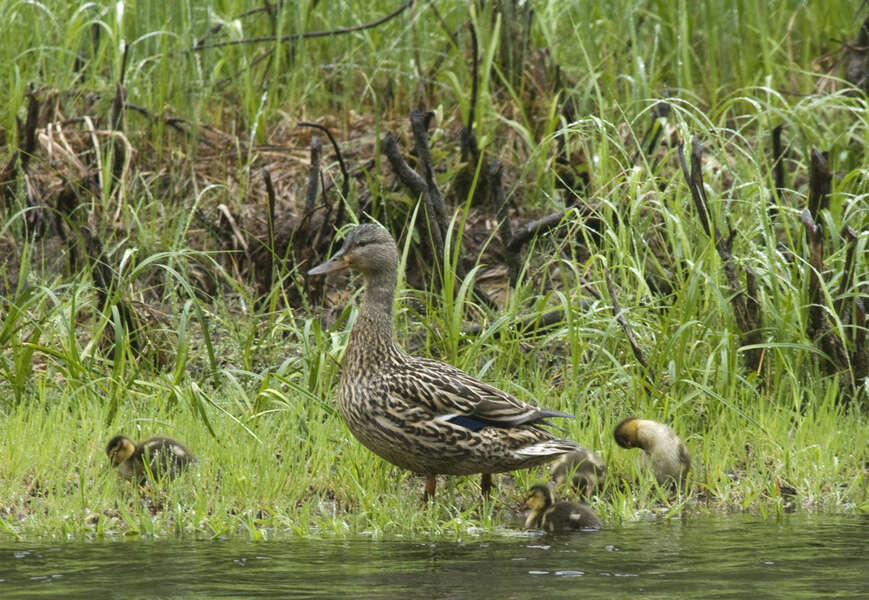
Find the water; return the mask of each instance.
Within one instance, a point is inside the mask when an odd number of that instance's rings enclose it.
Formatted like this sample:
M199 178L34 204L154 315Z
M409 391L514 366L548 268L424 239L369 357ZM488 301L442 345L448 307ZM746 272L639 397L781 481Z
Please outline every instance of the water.
M718 598L869 598L869 517L854 515L791 515L779 520L740 516L694 518L681 521L644 521L594 532L557 537L494 536L451 542L293 540L260 542L236 541L137 541L29 543L0 539L0 599L50 597L79 598L338 598L497 598L658 598L689 597Z

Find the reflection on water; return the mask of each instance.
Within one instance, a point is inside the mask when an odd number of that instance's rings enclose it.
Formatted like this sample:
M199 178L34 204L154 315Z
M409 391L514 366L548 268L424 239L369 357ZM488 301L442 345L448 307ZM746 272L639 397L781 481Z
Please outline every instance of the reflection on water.
M141 598L145 597L298 598L332 598L341 595L352 598L528 598L532 594L553 598L665 598L678 596L712 598L783 597L791 599L808 598L863 597L869 589L869 518L858 515L787 515L779 521L740 516L691 518L684 521L645 521L588 533L557 537L491 537L463 543L442 542L294 540L262 542L232 541L120 541L49 544L16 542L0 538L0 598L63 597Z

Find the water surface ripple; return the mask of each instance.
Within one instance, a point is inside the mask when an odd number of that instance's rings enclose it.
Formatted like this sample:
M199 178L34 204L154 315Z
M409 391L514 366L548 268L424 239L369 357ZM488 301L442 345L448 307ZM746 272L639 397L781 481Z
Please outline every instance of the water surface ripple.
M869 598L869 517L858 515L816 515L796 514L767 520L744 516L700 517L678 520L650 520L609 527L599 532L557 537L492 536L459 542L382 541L363 539L339 540L228 541L123 541L31 543L0 538L0 598L294 598L494 598L504 600L542 596L546 598L662 598L685 597L722 598Z

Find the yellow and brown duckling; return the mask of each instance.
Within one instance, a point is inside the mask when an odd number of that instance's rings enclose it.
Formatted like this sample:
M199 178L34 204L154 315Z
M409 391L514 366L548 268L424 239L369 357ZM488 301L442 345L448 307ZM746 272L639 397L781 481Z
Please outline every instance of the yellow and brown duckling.
M640 448L644 451L646 460L651 467L654 475L659 484L674 483L681 487L684 483L691 464L689 453L685 445L670 426L654 421L641 419L634 417L629 417L618 424L614 431L615 442L623 448Z
M540 529L549 533L560 533L601 528L601 522L589 505L565 501L555 502L550 488L545 485L539 484L532 486L524 501L524 506L531 509L524 526L529 529Z
M591 496L597 493L602 486L607 467L598 453L584 448L562 455L553 465L551 472L553 480L556 486L560 486L569 480L574 490L585 496Z
M198 462L192 453L181 443L168 437L152 437L137 444L121 434L111 439L106 448L106 452L113 466L118 468L118 475L124 479L142 482L147 481L149 475L154 479L173 478L185 468Z
M437 474L458 475L482 473L482 491L487 495L491 487L491 474L533 467L553 460L577 447L574 442L556 437L544 428L551 417L571 417L563 413L530 405L501 390L482 382L446 363L408 355L394 342L392 318L399 254L392 236L379 224L361 224L347 234L342 247L330 260L310 270L308 275L320 275L349 268L363 274L365 289L364 301L352 329L345 352L338 402L344 422L355 437L372 452L399 467L426 475L425 498L434 496Z

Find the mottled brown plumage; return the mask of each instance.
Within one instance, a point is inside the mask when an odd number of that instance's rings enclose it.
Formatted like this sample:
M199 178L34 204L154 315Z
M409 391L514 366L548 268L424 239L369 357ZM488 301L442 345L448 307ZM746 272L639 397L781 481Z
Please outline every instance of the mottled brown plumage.
M118 468L118 473L121 478L146 483L149 473L153 479L171 478L175 476L186 467L197 462L195 458L185 446L178 441L165 437L153 437L136 444L130 439L119 434L107 444L106 452L113 466Z
M601 522L589 505L564 501L555 503L551 490L546 485L535 485L530 490L523 505L531 510L525 522L525 527L531 529L541 529L550 533L559 533L590 529L597 529L601 528Z
M553 465L551 471L555 485L560 486L569 481L575 490L586 496L591 496L597 493L602 486L607 467L598 453L584 448L580 448L575 451L562 455Z
M365 281L365 296L361 310L353 326L345 354L339 397L339 407L345 422L355 437L370 450L395 465L428 476L426 495L434 494L434 475L484 473L483 488L487 491L489 474L531 467L551 460L576 448L575 442L557 438L541 427L547 417L570 417L562 413L537 408L478 380L450 365L434 360L409 356L393 342L392 309L397 276L398 252L392 237L382 226L364 223L349 232L340 251L330 260L309 271L312 276L348 268L361 272Z

